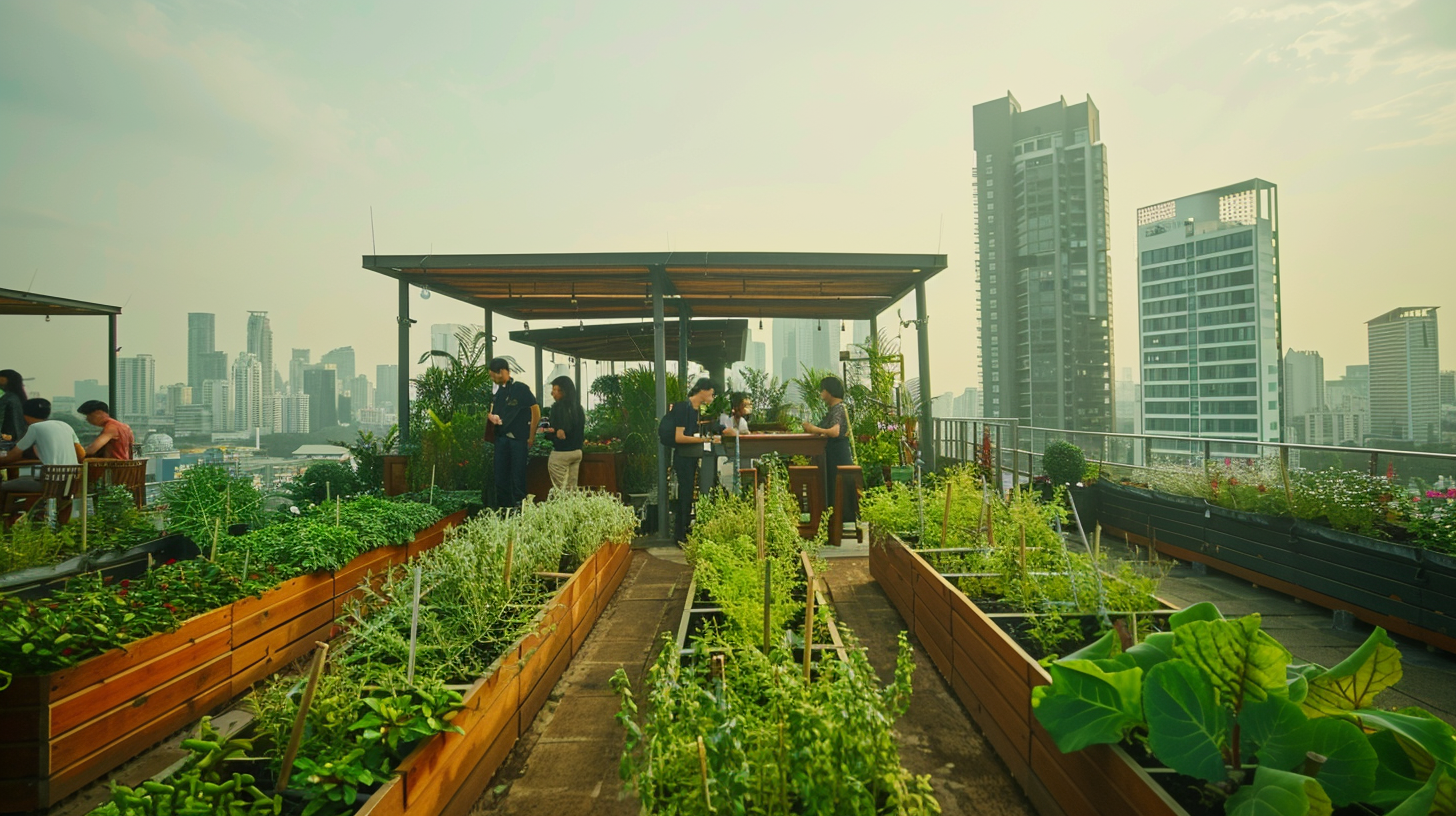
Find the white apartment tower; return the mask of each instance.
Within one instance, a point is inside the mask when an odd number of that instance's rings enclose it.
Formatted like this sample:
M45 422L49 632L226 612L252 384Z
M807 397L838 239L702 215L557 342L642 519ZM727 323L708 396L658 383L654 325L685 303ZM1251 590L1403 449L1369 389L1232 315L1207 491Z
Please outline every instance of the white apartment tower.
M1424 443L1440 441L1439 366L1436 307L1401 307L1368 321L1370 434L1378 439L1410 441Z
M252 353L243 352L235 360L232 373L233 417L233 429L245 431L271 427L271 417L265 417L265 406L271 410L271 394L265 394L262 365Z
M1139 307L1143 395L1142 432L1150 434L1265 441L1283 441L1281 402L1283 370L1281 330L1277 187L1265 180L1252 180L1141 208L1137 212L1139 275ZM1220 453L1249 453L1223 446ZM1158 449L1176 450L1179 446L1154 446Z

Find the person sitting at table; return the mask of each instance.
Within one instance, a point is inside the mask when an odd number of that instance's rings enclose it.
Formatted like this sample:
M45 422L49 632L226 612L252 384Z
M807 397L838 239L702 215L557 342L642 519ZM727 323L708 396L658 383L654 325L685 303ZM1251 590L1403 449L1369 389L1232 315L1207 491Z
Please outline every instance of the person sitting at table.
M825 454L825 478L829 505L834 504L838 465L854 465L850 436L851 430L844 399L844 385L837 377L829 376L820 381L820 395L827 407L826 413L819 426L804 421L803 430L808 433L826 437ZM855 515L853 497L846 496L843 518L845 522L853 522Z
M85 452L72 426L62 421L50 419L51 403L43 398L32 398L23 403L23 413L27 428L13 449L0 456L0 465L21 461L29 449L34 449L35 457L43 465L77 465L84 458ZM0 493L40 493L43 485L37 478L23 477L0 482ZM62 521L69 515L69 504L65 504Z
M129 426L111 417L108 403L98 400L88 400L77 408L77 412L83 415L88 423L102 430L85 448L85 455L92 458L118 460L131 460L134 436Z
M750 432L748 420L752 410L752 400L748 394L741 392L733 392L730 397L730 412L720 415L718 422L723 438L736 437ZM727 486L735 485L736 468L735 457L725 456L719 464L719 484Z
M23 405L28 396L23 385L23 379L19 373L13 370L0 370L0 441L13 442L25 433L26 425L24 420Z

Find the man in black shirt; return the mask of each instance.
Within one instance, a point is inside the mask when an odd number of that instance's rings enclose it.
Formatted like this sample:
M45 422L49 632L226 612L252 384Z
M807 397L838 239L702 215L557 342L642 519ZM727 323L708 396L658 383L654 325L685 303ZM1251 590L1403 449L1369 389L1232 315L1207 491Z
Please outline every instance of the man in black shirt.
M494 358L488 364L491 380L498 386L494 395L488 421L496 426L494 473L496 489L496 507L503 509L519 509L526 495L526 480L528 456L540 419L540 409L538 401L527 385L511 378L510 362L503 358Z
M678 492L674 525L675 541L680 544L685 543L699 477L699 464L707 451L705 447L718 439L699 435L700 409L715 398L715 386L709 379L701 378L693 386L686 400L671 407L669 415L673 418L676 442L672 467L677 476Z

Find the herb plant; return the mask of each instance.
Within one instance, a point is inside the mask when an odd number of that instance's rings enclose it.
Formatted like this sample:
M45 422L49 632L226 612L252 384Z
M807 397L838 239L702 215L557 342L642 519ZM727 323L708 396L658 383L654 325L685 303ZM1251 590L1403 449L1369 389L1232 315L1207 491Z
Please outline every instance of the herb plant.
M233 477L223 467L212 465L197 465L187 469L177 480L163 485L162 500L166 508L166 527L171 532L186 535L201 546L234 524L255 524L259 521L264 499L249 477Z

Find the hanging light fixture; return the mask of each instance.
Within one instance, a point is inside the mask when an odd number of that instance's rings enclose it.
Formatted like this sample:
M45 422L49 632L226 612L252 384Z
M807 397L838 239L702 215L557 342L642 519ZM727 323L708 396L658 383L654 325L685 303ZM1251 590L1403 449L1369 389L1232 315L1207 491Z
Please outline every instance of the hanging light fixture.
M846 331L846 327L845 322L842 318L841 323L841 331L842 333Z
M527 320L528 321L523 321L523 328L528 331L530 330L529 321Z
M419 293L419 297L423 300L428 300L431 296L431 292L428 286L428 284L424 284L421 288Z
M816 322L816 331L822 331L822 320L820 320Z

